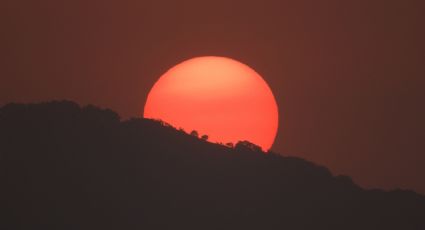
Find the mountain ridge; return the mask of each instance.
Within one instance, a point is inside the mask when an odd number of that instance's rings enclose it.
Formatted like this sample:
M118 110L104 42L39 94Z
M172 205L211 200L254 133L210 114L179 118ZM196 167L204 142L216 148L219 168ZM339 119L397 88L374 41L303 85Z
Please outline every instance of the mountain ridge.
M400 190L388 191L363 189L352 182L348 176L333 176L327 168L299 158L282 156L272 152L265 154L242 142L232 147L211 143L160 122L141 118L122 121L116 113L108 109L100 109L91 105L82 107L69 100L34 104L9 104L0 108L0 145L2 149L0 157L3 189L0 193L3 206L8 218L3 224L5 229L26 229L43 227L49 229L90 229L94 228L115 229L169 229L173 228L204 229L230 228L243 229L278 229L282 228L299 229L420 229L425 229L425 197L412 191Z

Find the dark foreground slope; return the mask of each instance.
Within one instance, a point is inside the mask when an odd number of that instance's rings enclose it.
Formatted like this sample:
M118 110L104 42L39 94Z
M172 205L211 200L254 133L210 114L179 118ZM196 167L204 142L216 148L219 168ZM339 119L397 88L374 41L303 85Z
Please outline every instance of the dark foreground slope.
M81 108L72 102L55 102L42 104L29 105L9 104L0 109L0 211L0 229L219 229L387 229L420 230L425 229L425 198L412 192L404 191L385 192L364 190L353 184L348 177L333 177L327 169L299 159L255 152L240 144L234 149L206 142L151 120L139 119L121 122L116 114L111 111L88 107Z

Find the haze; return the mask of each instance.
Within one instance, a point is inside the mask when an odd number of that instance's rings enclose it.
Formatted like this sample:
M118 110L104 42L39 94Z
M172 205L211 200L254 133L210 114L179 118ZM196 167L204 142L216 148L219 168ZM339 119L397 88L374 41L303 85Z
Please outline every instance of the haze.
M95 104L118 111L123 118L139 116L150 88L162 73L175 64L195 56L214 55L231 57L241 61L261 73L272 89L280 109L279 113L284 115L273 150L282 154L298 156L329 167L333 172L352 176L355 182L367 187L408 188L425 193L423 178L425 174L425 144L423 140L425 129L425 93L425 31L423 27L425 7L423 1L306 1L181 1L60 1L56 0L36 1L17 1L5 0L0 8L2 35L0 39L1 54L0 83L0 103L45 101L55 99L69 99L84 104Z

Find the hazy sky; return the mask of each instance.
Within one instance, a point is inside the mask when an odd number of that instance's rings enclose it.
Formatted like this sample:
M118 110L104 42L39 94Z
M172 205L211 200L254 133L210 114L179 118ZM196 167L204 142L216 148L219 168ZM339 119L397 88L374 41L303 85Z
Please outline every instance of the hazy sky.
M273 150L282 154L298 156L329 167L333 173L350 175L360 185L370 187L393 188L399 187L413 189L425 194L425 56L425 1L365 1L317 0L267 1L262 0L170 1L131 1L127 0L111 1L68 0L24 1L3 0L0 4L0 104L11 102L36 102L57 99L68 99L84 104L90 103L115 110L124 118L140 116L149 90L161 74L172 66L188 58L205 55L227 56L242 61L258 71L270 85L276 97L281 113L279 131Z

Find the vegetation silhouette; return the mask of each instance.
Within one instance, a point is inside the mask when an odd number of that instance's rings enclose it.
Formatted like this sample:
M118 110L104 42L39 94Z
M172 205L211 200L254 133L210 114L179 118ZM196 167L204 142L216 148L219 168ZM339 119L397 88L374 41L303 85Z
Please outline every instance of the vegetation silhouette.
M191 131L190 135L194 136L195 137L199 137L199 133L195 130Z
M201 139L205 141L207 141L209 137L209 136L205 134L201 136Z
M259 147L247 142L222 145L210 143L160 122L147 119L132 119L121 122L118 115L112 111L89 106L83 107L67 100L47 103L33 104L9 104L0 108L0 205L2 212L0 229L203 229L346 229L416 229L425 229L425 197L410 191L397 191L366 190L356 186L348 176L334 176L325 168L298 158L282 156L274 153L264 154Z

